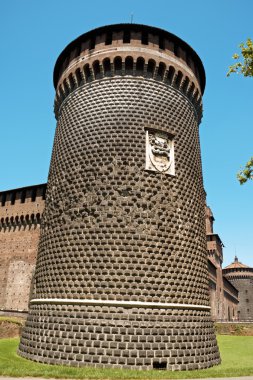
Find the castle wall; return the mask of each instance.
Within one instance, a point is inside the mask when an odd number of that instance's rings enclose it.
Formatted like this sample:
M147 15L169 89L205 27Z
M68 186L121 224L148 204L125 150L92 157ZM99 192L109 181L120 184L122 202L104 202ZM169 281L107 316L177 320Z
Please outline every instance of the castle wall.
M206 227L207 249L208 261L209 283L209 289L212 317L214 321L229 321L237 319L238 293L237 289L224 277L222 272L223 254L223 244L218 234L214 234L213 227L214 218L210 207L206 206L205 210L206 220Z
M222 279L223 287L223 321L235 321L238 319L237 316L239 300L238 299L238 288L234 287L223 275Z
M216 320L217 318L217 305L218 307L217 298L217 272L216 268L209 259L208 261L208 265L209 281L209 294L210 298L211 314L213 320Z
M209 285L209 290L211 309L211 313L213 320L218 321L233 321L237 320L238 298L238 292L236 288L222 275L222 269L218 265L217 268L209 258L208 261Z
M0 310L27 311L30 292L30 288L36 260L38 243L40 232L40 221L44 206L46 184L24 188L1 192L0 195L0 294Z

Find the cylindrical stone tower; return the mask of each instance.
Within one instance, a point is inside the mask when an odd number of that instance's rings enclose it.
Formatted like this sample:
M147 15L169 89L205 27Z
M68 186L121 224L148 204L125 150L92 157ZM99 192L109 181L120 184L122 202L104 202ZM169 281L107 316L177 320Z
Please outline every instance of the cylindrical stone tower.
M236 288L239 292L239 296L238 313L236 316L229 312L231 319L235 318L240 321L253 321L253 268L248 266L244 264L239 261L237 256L235 256L234 262L227 266L222 270L223 274Z
M209 306L205 226L205 195L203 187L198 127L201 119L201 98L205 85L205 73L201 61L192 48L179 38L161 29L137 24L119 24L98 28L81 36L67 46L57 60L54 73L54 82L56 89L55 112L58 121L49 173L46 203L29 314L18 351L22 356L45 363L125 368L186 370L210 367L220 362Z

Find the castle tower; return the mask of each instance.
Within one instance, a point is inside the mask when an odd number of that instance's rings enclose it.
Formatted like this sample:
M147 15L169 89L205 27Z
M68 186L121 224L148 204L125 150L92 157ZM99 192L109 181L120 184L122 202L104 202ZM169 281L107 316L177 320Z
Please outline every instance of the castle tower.
M29 315L21 340L19 353L23 356L40 362L81 366L88 365L103 367L183 370L205 368L219 363L219 355L210 314L207 267L205 227L205 194L203 188L198 128L201 118L201 98L205 85L205 73L200 59L191 47L177 37L158 28L132 24L120 24L98 28L81 36L67 46L57 60L54 72L54 82L56 90L55 110L57 126L48 181L47 195Z
M239 297L238 312L237 319L240 321L253 321L253 268L246 265L239 261L237 256L235 256L234 262L227 266L223 270L223 275L238 289L239 293Z

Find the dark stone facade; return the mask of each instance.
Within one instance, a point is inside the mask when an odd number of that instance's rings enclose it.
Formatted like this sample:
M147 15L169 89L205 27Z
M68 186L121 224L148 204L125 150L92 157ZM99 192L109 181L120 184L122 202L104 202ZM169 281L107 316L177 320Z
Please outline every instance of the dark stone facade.
M40 231L41 214L44 210L44 206L46 189L47 183L37 185L0 192L0 253L1 257L0 266L0 313L17 312L27 313L28 309L31 285L34 272L37 254ZM209 207L206 207L206 222L207 244L209 287L211 310L212 319L216 321L236 321L240 315L237 310L238 306L238 291L222 274L222 266L223 258L221 241L218 235L213 232L213 215ZM252 310L251 303L247 309L246 319L252 318L252 314L248 316L248 309ZM248 279L243 278L245 285L248 284ZM244 293L246 302L246 289Z
M205 226L205 193L203 188L198 130L201 113L201 93L204 87L203 66L193 50L178 38L156 28L134 25L117 25L99 29L85 35L72 43L58 59L55 74L57 90L55 111L58 120L48 181L47 195L34 280L34 286L28 319L22 335L19 352L24 357L46 363L141 369L162 368L177 370L207 368L220 362L209 305ZM146 170L147 142L147 129L156 135L161 148L155 155L164 155L164 140L174 143L175 173L167 174L161 170ZM148 34L148 46L144 46L143 32ZM108 47L107 33L113 33ZM116 44L118 49L111 49Z

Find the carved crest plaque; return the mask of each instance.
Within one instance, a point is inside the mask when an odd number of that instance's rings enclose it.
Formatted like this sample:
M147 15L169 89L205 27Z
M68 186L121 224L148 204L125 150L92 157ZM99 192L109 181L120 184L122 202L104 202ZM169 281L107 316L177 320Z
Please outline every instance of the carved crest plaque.
M174 145L173 140L166 132L150 129L146 129L146 170L150 170L155 171L162 173L173 175L175 174L174 167Z

